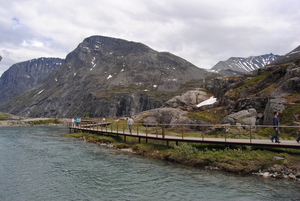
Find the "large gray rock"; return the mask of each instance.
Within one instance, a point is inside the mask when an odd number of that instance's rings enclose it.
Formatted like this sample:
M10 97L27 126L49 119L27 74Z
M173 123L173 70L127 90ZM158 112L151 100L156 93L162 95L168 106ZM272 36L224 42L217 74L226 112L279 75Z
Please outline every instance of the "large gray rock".
M196 89L198 90L194 90L188 91L169 100L164 103L164 107L177 108L177 109L186 110L192 110L192 108L203 101L208 100L206 99L210 98L211 94L209 94L202 89Z
M286 106L284 104L286 101L286 99L282 98L277 98L275 99L270 99L264 111L264 119L263 124L266 125L272 125L272 121L274 114L275 111L281 113L286 109Z
M239 111L240 112L233 113L228 115L224 118L221 121L222 124L228 124L235 125L239 123L239 124L246 125L251 125L251 126L256 124L257 113L255 109L253 108L251 108L251 109Z
M187 117L187 112L179 109L171 108L156 108L158 109L154 109L146 111L135 116L135 120L140 121L141 121L144 126L148 125L149 126L160 125L165 124L170 127L181 127L184 123L186 127L195 127L200 124L209 124L209 123L202 121L198 120L194 120L190 118Z

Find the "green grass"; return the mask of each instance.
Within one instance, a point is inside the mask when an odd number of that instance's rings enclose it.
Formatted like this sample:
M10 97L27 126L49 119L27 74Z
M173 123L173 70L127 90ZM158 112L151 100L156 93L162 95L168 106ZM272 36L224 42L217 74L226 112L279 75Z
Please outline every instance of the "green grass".
M260 147L260 148L248 146L235 146L208 144L184 143L180 143L178 147L174 142L170 142L168 147L160 141L153 140L149 140L148 143L138 143L138 138L131 137L127 137L125 143L123 137L109 136L105 136L89 133L71 133L64 136L79 138L89 142L98 144L101 143L112 143L116 149L131 148L137 154L152 158L174 162L189 166L198 167L216 167L224 171L240 174L248 174L262 170L264 170L275 165L298 168L300 164L300 150L293 149L271 148ZM284 160L276 160L275 157L280 157Z
M59 124L62 122L58 121L60 120L55 118L53 119L38 120L30 121L27 122L34 125L47 124Z
M8 118L8 116L2 115L0 115L0 120L7 120Z

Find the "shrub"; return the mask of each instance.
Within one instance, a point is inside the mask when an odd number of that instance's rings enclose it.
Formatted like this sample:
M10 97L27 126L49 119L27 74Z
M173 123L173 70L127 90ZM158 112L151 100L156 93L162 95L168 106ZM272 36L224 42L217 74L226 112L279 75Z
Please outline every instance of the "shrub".
M182 161L188 160L197 156L198 152L197 148L194 147L186 143L184 143L179 146L175 146L174 149L174 154L173 156L175 160L179 162Z

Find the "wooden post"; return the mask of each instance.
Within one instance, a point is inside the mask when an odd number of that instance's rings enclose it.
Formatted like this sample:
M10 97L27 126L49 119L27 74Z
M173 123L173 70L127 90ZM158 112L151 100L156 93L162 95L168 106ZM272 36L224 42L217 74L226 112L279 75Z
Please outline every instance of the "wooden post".
M202 139L204 142L204 126L202 124Z
M225 131L224 129L225 135L225 143L227 141L226 138L226 124L225 126Z
M250 124L250 143L252 143L252 129Z
M182 123L182 140L184 137L184 125Z

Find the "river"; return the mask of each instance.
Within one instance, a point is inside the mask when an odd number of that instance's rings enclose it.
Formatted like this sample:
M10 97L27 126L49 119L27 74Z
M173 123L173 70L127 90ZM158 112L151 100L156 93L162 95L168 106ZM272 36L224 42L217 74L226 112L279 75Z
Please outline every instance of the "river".
M109 148L61 136L69 132L66 127L0 127L0 197L1 201L70 200L126 200L130 201L139 200L151 201L170 200L174 201L179 200L243 200L250 201L300 200L300 183L289 179L266 179L256 176L242 176L211 170L205 170L186 167L163 161L149 159Z

